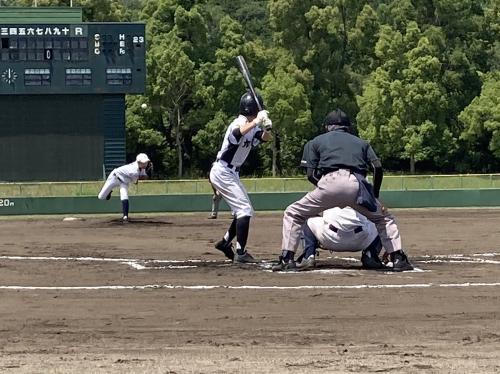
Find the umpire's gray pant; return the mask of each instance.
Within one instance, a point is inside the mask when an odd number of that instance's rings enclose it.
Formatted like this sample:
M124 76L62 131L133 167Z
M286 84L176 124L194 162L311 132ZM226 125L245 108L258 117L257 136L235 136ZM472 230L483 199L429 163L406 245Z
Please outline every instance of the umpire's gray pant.
M349 170L342 169L329 173L323 176L314 190L306 194L303 198L288 206L284 212L283 223L282 249L296 252L300 242L302 226L308 218L315 216L327 209L335 207L342 207L349 206L366 216L370 221L374 222L385 249L388 253L402 249L402 246L398 228L394 217L386 211L382 212L382 205L377 200L377 212L372 212L356 203L359 188L359 184L355 176Z

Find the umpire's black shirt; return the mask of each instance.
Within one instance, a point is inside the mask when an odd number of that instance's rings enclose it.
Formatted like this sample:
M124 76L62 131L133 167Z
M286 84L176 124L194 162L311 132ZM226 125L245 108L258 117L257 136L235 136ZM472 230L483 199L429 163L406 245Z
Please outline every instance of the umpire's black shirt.
M340 169L346 169L366 175L367 171L371 169L371 163L378 159L372 147L364 140L356 136L351 134L342 128L338 128L316 137L305 145L301 165L303 167L322 170L323 172L327 172Z

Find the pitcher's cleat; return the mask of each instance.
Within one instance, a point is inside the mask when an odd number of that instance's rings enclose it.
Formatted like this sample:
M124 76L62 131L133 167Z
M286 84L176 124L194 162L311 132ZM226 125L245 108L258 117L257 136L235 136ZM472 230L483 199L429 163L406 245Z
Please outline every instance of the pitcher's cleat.
M252 255L246 251L242 254L236 254L233 261L235 263L258 263L259 261L255 259L254 259Z
M217 219L217 215L216 213L212 213L206 218L211 219Z

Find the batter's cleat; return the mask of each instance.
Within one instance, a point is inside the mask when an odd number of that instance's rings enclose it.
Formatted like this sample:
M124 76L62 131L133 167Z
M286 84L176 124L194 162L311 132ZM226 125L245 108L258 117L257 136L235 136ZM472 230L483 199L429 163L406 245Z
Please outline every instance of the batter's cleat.
M122 218L122 222L125 223L129 221L128 216L123 216Z
M400 250L393 252L390 254L390 258L393 264L392 270L396 272L406 271L413 270L414 268L409 261L407 256L406 255L403 251L404 250Z
M112 191L110 192L109 193L106 197L106 200L110 200L112 193Z
M226 257L232 261L234 260L235 255L233 250L233 246L231 242L227 242L227 241L223 239L221 240L215 244L215 248L220 251L223 252Z
M296 270L301 271L314 268L316 266L315 255L310 255L309 257L305 258L303 257L300 262L298 262L295 264Z
M233 261L235 263L257 263L260 262L255 259L254 259L252 255L246 251L242 254L236 254Z
M366 249L362 251L361 261L363 266L363 268L371 270L378 270L387 269L387 267L380 259L377 253L373 250L368 250Z

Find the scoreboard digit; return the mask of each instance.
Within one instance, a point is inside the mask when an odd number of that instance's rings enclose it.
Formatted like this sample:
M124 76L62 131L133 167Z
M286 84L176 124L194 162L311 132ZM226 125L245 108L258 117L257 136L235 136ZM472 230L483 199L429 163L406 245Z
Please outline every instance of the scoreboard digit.
M0 25L0 95L25 94L143 93L145 89L145 52L146 48L145 25L141 23L86 23L84 24L16 24Z

